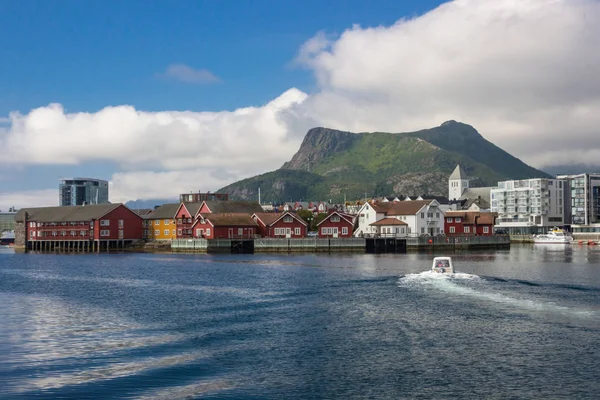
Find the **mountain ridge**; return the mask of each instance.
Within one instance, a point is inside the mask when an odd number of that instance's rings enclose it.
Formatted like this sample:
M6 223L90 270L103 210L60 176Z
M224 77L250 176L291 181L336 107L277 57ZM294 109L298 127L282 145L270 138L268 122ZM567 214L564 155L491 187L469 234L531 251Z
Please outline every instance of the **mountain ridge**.
M376 132L355 133L321 127L312 128L307 132L297 152L277 170L239 181L220 189L236 199L255 199L260 186L263 200L277 202L283 201L323 199L341 201L345 198L351 199L368 196L399 194L414 194L447 195L448 177L457 164L461 164L470 178L472 186L490 186L501 180L546 177L550 175L526 164L485 139L474 127L451 119L437 127L411 132L396 133Z

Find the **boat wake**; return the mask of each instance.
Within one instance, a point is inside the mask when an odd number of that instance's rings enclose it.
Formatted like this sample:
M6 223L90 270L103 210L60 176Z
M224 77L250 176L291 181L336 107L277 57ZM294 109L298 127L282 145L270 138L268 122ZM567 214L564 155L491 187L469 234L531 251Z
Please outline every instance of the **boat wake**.
M453 298L468 297L480 300L477 304L494 304L506 309L527 311L537 313L545 313L558 314L569 317L590 318L600 318L600 311L596 309L560 305L550 299L542 299L530 293L521 293L513 291L507 291L505 287L495 288L494 282L478 276L464 273L442 274L426 271L418 274L409 274L400 278L397 286L415 289L421 289L446 293ZM505 293L499 293L499 289Z

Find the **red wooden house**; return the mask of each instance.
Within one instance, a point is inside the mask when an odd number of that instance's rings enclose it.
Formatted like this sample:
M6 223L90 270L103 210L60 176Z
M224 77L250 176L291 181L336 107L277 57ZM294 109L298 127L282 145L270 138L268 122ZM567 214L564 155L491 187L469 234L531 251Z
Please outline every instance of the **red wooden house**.
M253 239L257 233L258 226L248 213L221 213L219 214L208 214L200 215L194 224L192 228L195 238L216 239L228 238L229 239Z
M352 237L354 225L354 217L348 214L345 214L337 211L333 211L317 225L318 232L318 236L322 238L333 237L335 238L340 237Z
M285 212L281 213L257 213L253 214L252 218L258 225L258 232L262 237L281 238L301 238L306 237L308 224L303 219L296 214L291 212Z
M123 204L102 204L96 205L53 207L29 208L19 210L15 217L16 223L20 225L21 229L17 229L22 237L16 238L17 245L24 246L26 239L29 243L44 242L69 242L69 248L79 248L83 247L81 242L95 242L98 246L101 242L104 247L108 247L110 241L110 247L123 247L131 242L143 239L143 218ZM31 248L41 248L39 245ZM90 247L86 243L86 248Z
M459 236L470 235L489 236L493 235L493 230L498 213L469 211L446 211L445 216L444 231L447 236Z
M194 237L192 229L195 222L195 217L199 210L203 204L203 202L198 202L192 203L186 202L182 202L176 212L175 215L177 231L177 238L190 238Z

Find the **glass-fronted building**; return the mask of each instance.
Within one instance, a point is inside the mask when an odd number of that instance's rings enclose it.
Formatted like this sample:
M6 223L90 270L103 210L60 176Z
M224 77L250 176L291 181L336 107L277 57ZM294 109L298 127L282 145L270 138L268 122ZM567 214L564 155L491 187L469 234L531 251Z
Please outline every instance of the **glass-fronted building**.
M531 234L544 233L553 227L564 227L569 224L567 211L568 207L569 188L568 181L561 179L536 178L524 180L514 180L499 182L497 188L491 190L491 211L498 213L495 229L501 229L511 234Z
M573 225L588 225L600 223L600 174L592 174L584 173L575 175L558 175L556 179L563 179L569 182L570 187L569 200L569 207L568 207L570 222Z
M59 186L59 202L60 206L70 206L88 204L105 204L109 203L109 196L108 181L90 178L74 178L70 179L63 179Z

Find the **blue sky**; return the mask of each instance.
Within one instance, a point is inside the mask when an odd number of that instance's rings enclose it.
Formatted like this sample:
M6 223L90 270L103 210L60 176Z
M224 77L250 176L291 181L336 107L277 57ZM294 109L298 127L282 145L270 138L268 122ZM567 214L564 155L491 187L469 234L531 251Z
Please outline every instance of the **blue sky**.
M429 1L368 1L343 0L276 1L272 0L250 1L80 1L64 0L56 2L32 1L4 1L0 3L0 37L4 38L2 49L4 61L0 63L0 116L16 110L25 113L31 109L54 102L62 103L67 111L94 111L109 105L129 104L144 110L195 110L216 111L263 104L292 86L310 92L314 85L310 71L289 65L300 46L317 32L340 33L354 24L367 26L388 25L404 16L414 16L440 3ZM208 70L223 80L221 84L199 86L163 79L158 76L171 64L177 63Z
M73 1L0 0L0 208L57 204L57 186L61 177L86 176L111 180L111 201L168 198L193 190L215 190L237 180L276 169L293 156L309 127L324 126L351 131L379 131L402 132L432 127L452 118L472 125L489 140L535 167L573 164L596 165L600 155L597 128L600 124L600 56L595 38L600 37L600 3L595 0L561 1L527 0L396 1L392 0L220 1Z

